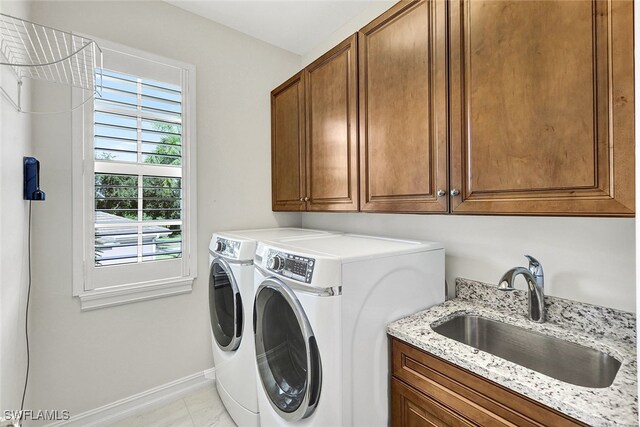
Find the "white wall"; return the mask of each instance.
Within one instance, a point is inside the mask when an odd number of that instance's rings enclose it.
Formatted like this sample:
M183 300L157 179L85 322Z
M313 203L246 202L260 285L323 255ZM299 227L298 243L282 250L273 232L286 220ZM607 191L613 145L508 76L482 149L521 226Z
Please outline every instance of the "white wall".
M23 156L32 155L30 133L30 117L19 113L4 99L0 97L0 409L19 409L26 365L25 351L24 316L27 288L27 248L28 202L22 200ZM0 4L0 11L7 14L28 17L28 4L8 2L3 0ZM1 68L0 85L8 90L15 90L16 79L5 67Z
M522 254L529 254L535 257L542 263L545 273L545 292L551 295L635 312L635 250L634 219L508 217L437 215L362 214L329 214L307 213L303 215L303 226L361 233L439 241L444 243L446 252L446 277L452 291L455 277L464 277L494 284L511 267L528 264Z
M455 277L462 277L495 283L507 269L517 265L526 265L523 254L530 254L540 260L545 270L545 286L547 294L635 312L635 225L633 219L589 218L556 218L434 215L351 214L330 214L304 213L302 221L304 227L325 228L335 230L442 241L446 249L446 278L452 293ZM302 57L301 65L306 65L369 22L389 7L394 1L374 2L369 9L345 25L324 42Z
M34 21L67 30L73 30L193 64L197 66L198 204L198 276L191 294L182 295L82 313L78 301L72 297L71 270L71 115L39 116L34 119L34 148L42 163L42 184L48 199L34 210L35 240L35 267L32 322L33 345L32 408L67 409L73 415L212 367L207 300L208 272L208 243L213 230L300 224L300 214L274 214L271 210L270 172L270 91L296 71L300 63L299 57L160 1L126 2L51 2L32 3ZM63 108L69 104L69 88L49 85L33 96L38 108Z

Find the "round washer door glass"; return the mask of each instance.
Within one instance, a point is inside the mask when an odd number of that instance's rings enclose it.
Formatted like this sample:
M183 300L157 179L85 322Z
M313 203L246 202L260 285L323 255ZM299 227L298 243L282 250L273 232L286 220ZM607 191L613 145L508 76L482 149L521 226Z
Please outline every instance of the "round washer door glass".
M316 341L307 318L297 298L288 286L276 279L266 279L257 291L254 308L256 352L258 369L262 384L272 406L280 416L289 421L295 421L309 416L314 410L320 395L322 371L319 352Z
M209 288L209 302L211 326L213 335L219 347L226 351L232 351L237 349L240 343L242 336L242 300L234 277L227 263L219 258L215 258L211 265Z

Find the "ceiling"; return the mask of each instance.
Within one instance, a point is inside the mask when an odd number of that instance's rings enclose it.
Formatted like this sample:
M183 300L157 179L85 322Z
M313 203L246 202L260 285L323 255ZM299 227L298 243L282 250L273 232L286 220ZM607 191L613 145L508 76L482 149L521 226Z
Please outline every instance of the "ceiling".
M164 0L176 6L297 54L301 55L306 53L377 0L263 0L198 0Z

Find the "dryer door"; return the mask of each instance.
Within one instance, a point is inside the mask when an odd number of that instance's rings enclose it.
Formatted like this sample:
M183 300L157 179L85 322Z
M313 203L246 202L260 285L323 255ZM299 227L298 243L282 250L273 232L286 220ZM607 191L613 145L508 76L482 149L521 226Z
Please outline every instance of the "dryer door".
M307 417L312 414L319 400L322 382L322 369L319 351L311 326L295 293L285 284L276 278L271 277L264 280L257 290L254 309L254 328L258 371L263 388L274 410L284 419L292 422Z
M225 351L233 351L237 349L242 339L243 311L241 296L236 281L228 264L223 258L215 258L211 265L209 287L209 299L210 317L212 332L218 346Z

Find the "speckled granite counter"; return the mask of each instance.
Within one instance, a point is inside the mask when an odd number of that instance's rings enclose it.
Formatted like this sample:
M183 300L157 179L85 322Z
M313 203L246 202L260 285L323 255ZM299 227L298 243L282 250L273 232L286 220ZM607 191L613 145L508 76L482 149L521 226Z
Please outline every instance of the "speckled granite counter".
M458 278L456 282L456 298L439 305L392 323L387 328L390 335L555 409L576 419L595 426L638 426L636 339L635 314L552 297L546 297L547 322L542 324L532 322L527 319L527 295L525 291L499 292L495 286ZM431 328L459 314L475 314L567 340L602 351L621 361L621 366L612 385L606 388L588 388L565 383L534 371L445 337L435 332Z

